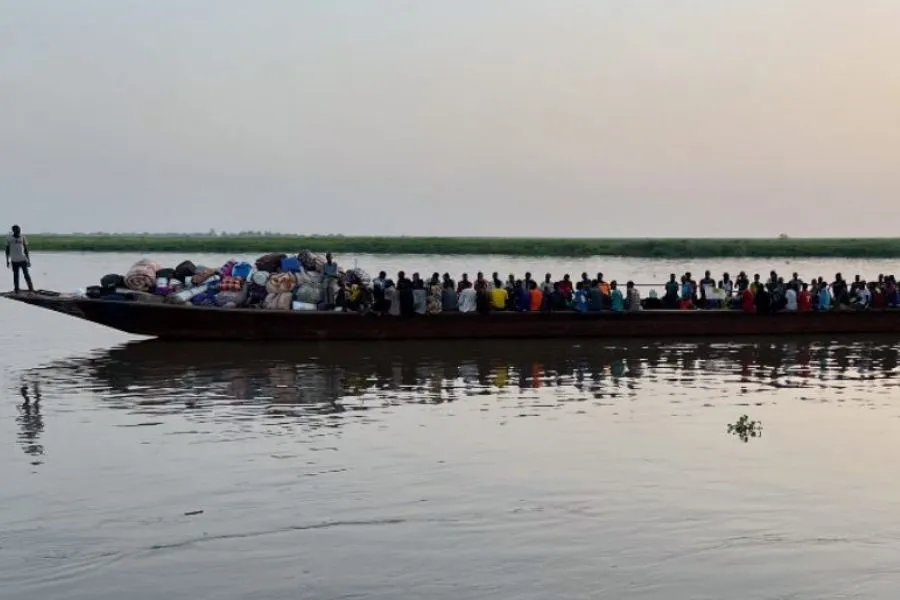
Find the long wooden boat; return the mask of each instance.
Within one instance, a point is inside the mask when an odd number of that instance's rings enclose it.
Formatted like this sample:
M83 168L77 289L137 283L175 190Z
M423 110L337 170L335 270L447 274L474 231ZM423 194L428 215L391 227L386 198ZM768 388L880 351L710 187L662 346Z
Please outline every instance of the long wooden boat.
M61 313L128 333L170 340L243 341L277 340L304 341L344 340L389 340L593 338L633 338L730 337L752 335L855 334L900 334L900 310L811 312L758 315L729 310L650 310L628 313L599 312L582 314L574 312L535 313L493 312L487 315L472 313L446 313L405 318L382 315L335 312L271 311L256 309L227 309L211 307L186 307L172 304L94 299L40 292L1 295L8 299Z

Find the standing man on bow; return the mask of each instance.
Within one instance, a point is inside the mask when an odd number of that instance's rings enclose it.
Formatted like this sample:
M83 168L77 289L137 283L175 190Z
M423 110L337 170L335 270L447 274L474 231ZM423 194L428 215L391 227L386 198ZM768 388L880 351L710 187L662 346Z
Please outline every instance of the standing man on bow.
M12 268L13 272L14 292L19 294L20 290L20 270L24 276L29 291L33 293L34 289L29 270L31 265L29 250L26 238L21 233L21 228L17 225L13 225L11 233L7 239L5 250L7 268Z

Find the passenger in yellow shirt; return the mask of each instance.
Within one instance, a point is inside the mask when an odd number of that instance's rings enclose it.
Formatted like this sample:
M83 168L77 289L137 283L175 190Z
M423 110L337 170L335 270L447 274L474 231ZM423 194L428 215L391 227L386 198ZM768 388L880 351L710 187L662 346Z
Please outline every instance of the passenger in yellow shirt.
M504 287L494 287L490 292L491 309L499 311L506 310L507 306L508 292Z

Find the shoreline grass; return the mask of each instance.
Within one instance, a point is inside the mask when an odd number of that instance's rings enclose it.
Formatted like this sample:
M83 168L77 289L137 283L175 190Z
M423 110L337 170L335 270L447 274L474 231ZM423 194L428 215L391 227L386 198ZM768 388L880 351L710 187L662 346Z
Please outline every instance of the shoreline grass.
M76 252L140 252L233 253L238 254L276 252L294 253L306 249L321 252L379 254L404 254L489 255L567 257L614 256L669 259L724 257L900 258L900 238L795 238L781 239L748 238L740 239L708 238L568 238L376 237L372 236L228 235L103 234L28 234L31 251Z

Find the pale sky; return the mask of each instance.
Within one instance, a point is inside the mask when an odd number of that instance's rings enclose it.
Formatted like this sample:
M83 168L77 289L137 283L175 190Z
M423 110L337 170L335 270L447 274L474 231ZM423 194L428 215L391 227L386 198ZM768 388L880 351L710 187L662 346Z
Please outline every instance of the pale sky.
M897 235L900 201L900 4L897 0L408 0L0 0L0 192L5 220L20 223L26 231L180 231L264 229L296 233L590 236L882 236Z

